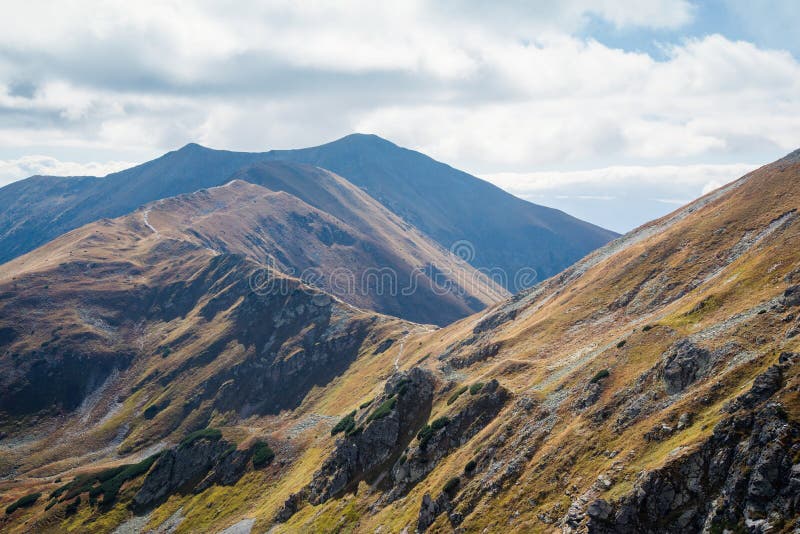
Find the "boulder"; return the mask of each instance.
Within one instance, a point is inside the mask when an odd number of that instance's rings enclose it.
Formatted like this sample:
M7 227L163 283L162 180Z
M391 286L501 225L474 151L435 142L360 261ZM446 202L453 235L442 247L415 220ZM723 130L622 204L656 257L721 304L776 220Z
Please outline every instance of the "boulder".
M666 356L664 364L664 380L667 392L672 395L678 393L703 376L708 371L711 361L711 355L709 351L695 345L688 340L684 339L675 344Z
M418 515L417 528L416 532L421 533L425 532L428 528L436 519L441 513L448 512L452 507L448 495L442 492L435 500L431 498L430 494L426 493L423 497Z

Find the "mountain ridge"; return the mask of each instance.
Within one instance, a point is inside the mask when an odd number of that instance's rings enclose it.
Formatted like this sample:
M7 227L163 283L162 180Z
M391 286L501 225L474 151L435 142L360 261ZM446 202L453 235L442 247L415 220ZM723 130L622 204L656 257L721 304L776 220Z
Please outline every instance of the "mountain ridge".
M552 209L538 206L517 198L484 181L414 151L407 150L373 135L357 134L309 149L252 153L209 149L193 142L146 163L100 178L27 179L0 189L0 263L45 243L58 235L99 218L121 216L148 202L226 183L234 174L259 161L273 160L324 167L360 187L390 210L431 237L446 249L466 244L463 255L473 266L487 270L498 269L504 285L512 291L519 289L514 283L515 274L523 269L536 268L540 279L550 276L617 235ZM365 161L366 167L340 166L341 161ZM497 246L499 240L508 242L507 251ZM420 181L419 172L432 179ZM377 146L380 152L377 159L373 152Z
M19 314L20 326L0 324L0 376L30 389L19 376L46 377L45 368L97 358L97 376L75 375L86 381L86 399L67 398L69 409L53 407L3 415L0 425L3 504L20 503L0 524L12 532L175 528L178 533L236 528L259 532L408 532L497 531L598 533L727 531L792 532L800 519L800 162L793 155L770 164L608 244L532 288L440 329L357 309L289 277L289 293L258 295L248 284L250 272L263 267L243 254L207 251L218 225L168 223L179 210L171 203L147 221L141 210L127 216L128 226L105 220L60 238L62 253L44 247L0 267L0 305ZM93 483L115 467L134 473L117 487ZM264 468L250 460L257 443L267 443L275 458ZM242 196L251 197L256 184L237 182L197 197L243 188ZM324 191L302 188L311 205L330 202ZM270 172L264 186L301 183ZM181 228L195 226L199 235L177 240ZM248 168L253 180L269 165L260 163ZM45 390L40 405L49 406L56 391ZM103 504L109 490L116 490L114 504ZM197 213L214 212L201 203ZM58 271L61 284L46 274Z

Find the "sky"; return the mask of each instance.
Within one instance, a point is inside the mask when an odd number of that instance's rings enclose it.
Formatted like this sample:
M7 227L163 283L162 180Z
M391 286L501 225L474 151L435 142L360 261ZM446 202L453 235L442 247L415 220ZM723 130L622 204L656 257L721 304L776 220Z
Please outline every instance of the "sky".
M105 175L193 142L216 148L250 151L315 146L354 132L373 133L467 171L533 202L558 208L622 233L800 147L800 3L796 0L589 0L479 2L450 0L356 1L81 1L48 2L10 0L0 21L0 186L34 174Z

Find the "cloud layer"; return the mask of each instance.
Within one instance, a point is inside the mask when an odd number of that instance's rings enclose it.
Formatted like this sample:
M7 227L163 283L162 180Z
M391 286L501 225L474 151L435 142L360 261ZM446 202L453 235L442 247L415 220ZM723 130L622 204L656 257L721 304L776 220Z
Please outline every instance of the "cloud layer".
M34 155L11 160L0 160L0 188L22 177L38 175L67 176L102 176L128 168L135 164L128 162L115 161L107 162L92 162L84 163L61 161L50 156Z
M742 164L709 165L617 166L590 170L562 172L506 173L484 175L483 178L516 195L536 203L558 208L600 225L619 232L625 232L645 222L659 217L690 201L746 174L755 169L758 165Z
M683 27L697 22L699 7L686 0L579 0L489 3L422 0L398 2L343 1L339 2L245 1L229 3L176 1L124 3L77 0L67 3L31 1L11 7L0 21L0 158L16 160L31 154L51 154L70 161L141 160L190 141L242 151L315 145L355 131L375 133L475 173L519 172L639 165L764 162L800 146L800 65L791 53L714 33L675 38ZM590 35L597 22L619 35L642 34L658 53L634 46L615 48Z

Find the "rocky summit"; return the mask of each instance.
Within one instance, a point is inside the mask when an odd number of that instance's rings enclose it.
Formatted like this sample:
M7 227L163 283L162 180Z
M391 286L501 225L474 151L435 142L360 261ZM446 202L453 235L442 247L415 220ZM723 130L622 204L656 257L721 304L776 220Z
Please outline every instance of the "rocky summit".
M127 213L81 213L88 222L43 244L32 221L22 224L31 237L0 268L0 498L6 507L0 523L3 532L320 532L409 533L415 532L760 533L797 532L800 526L800 160L796 153L761 168L599 248L581 244L578 261L515 294L440 246L452 229L429 213L440 208L385 187L400 176L424 195L438 164L378 139L355 137L328 146L255 158L208 153L203 157L237 167L235 178L218 185L221 175L201 174L204 190L155 192ZM379 267L388 262L400 273L420 272L434 280L434 265L446 265L453 276L478 276L479 283L459 291L391 295L367 289L354 295L338 285L297 275L305 267L325 272L360 265ZM152 185L156 172L179 171L163 160L128 176ZM204 153L202 147L187 147L180 158L192 170L190 152ZM520 252L507 260L514 265L528 257Z

